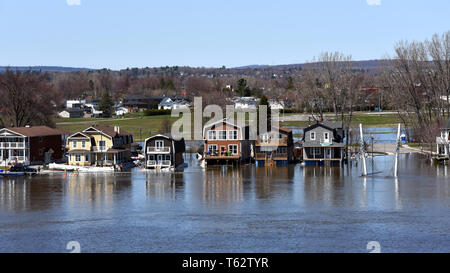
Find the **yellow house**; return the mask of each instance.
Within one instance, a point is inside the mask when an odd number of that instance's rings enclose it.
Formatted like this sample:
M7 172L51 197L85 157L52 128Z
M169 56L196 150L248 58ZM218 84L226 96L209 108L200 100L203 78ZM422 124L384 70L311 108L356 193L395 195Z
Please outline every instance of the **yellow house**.
M99 166L111 166L125 162L131 161L131 145L133 142L133 136L129 133L123 130L121 130L119 126L93 125L82 131L69 136L67 142L68 150L68 161L69 165L80 166L88 166L92 165Z

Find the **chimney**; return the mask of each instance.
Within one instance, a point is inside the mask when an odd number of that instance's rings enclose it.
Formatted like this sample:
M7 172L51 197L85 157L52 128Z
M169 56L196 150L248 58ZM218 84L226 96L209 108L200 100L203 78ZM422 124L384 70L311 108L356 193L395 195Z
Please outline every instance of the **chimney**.
M120 134L120 126L116 125L114 127L114 131L118 134Z

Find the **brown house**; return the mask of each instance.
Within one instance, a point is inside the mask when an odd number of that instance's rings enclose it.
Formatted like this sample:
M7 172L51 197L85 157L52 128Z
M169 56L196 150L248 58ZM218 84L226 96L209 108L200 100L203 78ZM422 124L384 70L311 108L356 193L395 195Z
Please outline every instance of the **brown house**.
M294 147L292 130L287 129L283 128L278 128L280 129L267 132L258 136L255 145L256 149L256 153L255 158L258 166L273 166L271 165L280 166L285 166L294 160L293 153Z
M251 142L249 139L249 126L241 127L231 123L225 119L211 124L205 125L203 132L204 142L205 140L204 151L205 159L208 164L213 163L237 163L242 161L246 161L250 159L250 148Z
M4 128L0 130L0 163L3 165L17 164L17 163L26 165L31 164L49 163L63 159L64 149L64 139L66 132L45 126L29 126L25 127L18 127Z

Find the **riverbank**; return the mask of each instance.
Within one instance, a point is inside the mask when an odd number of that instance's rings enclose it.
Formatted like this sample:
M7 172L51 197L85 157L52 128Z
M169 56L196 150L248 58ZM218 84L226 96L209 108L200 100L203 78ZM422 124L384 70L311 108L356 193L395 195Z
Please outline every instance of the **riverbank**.
M164 132L167 128L167 124L172 125L178 118L169 115L153 116L144 116L143 113L133 113L123 117L107 119L101 118L85 118L63 119L59 118L55 120L57 128L65 130L69 132L76 132L84 129L93 123L113 126L118 125L123 129L133 134L135 141L143 141L150 136ZM396 113L392 112L356 112L352 118L352 126L357 127L361 123L366 127L394 127L401 122ZM280 125L299 128L307 127L312 121L308 121L309 114L280 114ZM328 113L323 116L330 120L335 121L334 114ZM193 134L193 125L192 128L191 134Z

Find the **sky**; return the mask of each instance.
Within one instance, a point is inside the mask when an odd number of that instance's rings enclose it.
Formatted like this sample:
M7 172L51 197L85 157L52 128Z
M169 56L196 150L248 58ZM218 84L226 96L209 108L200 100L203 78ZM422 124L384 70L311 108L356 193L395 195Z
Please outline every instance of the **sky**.
M233 67L258 64L271 65L301 63L311 61L325 51L338 51L352 56L354 60L378 59L393 55L394 44L401 40L427 40L435 33L443 33L450 30L450 0L271 0L127 0L0 0L0 66L33 66L37 65L121 69L136 67L183 66L204 67Z

